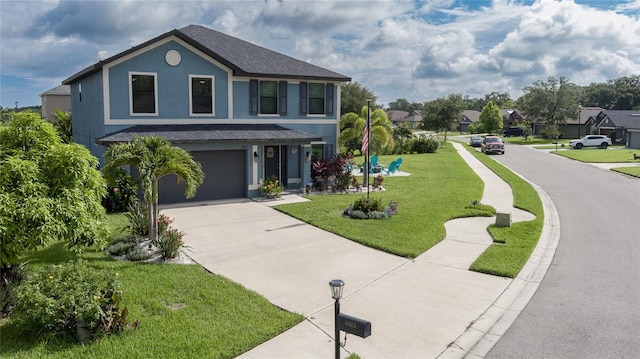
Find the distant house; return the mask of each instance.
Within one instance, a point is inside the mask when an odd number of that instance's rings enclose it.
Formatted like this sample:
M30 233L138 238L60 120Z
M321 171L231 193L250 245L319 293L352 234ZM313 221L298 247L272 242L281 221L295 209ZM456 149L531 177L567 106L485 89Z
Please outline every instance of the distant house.
M166 33L90 66L64 80L62 84L70 86L74 141L84 145L103 161L104 150L111 144L130 141L134 136L158 135L188 151L203 167L205 178L195 197L188 201L201 201L258 196L259 180L275 175L287 189L298 189L310 181L311 158L332 158L338 151L341 83L351 81L349 77L201 26L191 25ZM160 182L160 203L184 202L184 184L177 183L175 176L168 176Z
M523 115L521 114L519 110L511 109L501 109L500 112L502 116L503 120L503 128L507 128L513 126L517 126L521 124L525 119Z
M386 112L387 116L394 126L406 125L412 128L418 128L422 121L422 117L419 111L416 110L409 112L401 110L391 110Z
M60 85L56 87L44 92L39 95L41 98L41 106L42 116L48 121L52 121L54 112L57 109L63 112L67 112L71 111L70 85Z
M480 121L480 116L481 112L476 110L464 110L460 118L457 123L453 129L462 132L467 132L468 128L471 123L478 122Z
M640 111L628 110L602 110L595 118L595 128L598 134L603 134L608 136L616 142L625 143L627 147L634 148L640 148Z
M592 127L599 121L598 116L604 109L597 107L581 107L578 112L578 116L565 120L565 122L558 125L559 130L562 135L562 138L579 138L591 133Z

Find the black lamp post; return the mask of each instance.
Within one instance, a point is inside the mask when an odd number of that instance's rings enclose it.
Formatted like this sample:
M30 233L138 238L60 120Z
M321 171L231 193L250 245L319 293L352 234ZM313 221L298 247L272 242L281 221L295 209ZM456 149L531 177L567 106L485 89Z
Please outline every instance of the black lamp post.
M340 331L338 327L338 317L340 313L340 305L339 301L342 296L343 287L344 287L345 282L339 279L334 279L329 282L331 289L332 293L332 297L335 301L334 307L335 311L334 321L335 331L335 359L340 359L340 344L339 339Z

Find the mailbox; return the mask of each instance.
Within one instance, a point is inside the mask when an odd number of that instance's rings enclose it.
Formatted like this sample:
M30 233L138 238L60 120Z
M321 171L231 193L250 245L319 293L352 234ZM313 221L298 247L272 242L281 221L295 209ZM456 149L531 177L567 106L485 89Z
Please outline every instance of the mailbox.
M371 335L371 322L342 313L338 314L338 329L350 334L365 338Z

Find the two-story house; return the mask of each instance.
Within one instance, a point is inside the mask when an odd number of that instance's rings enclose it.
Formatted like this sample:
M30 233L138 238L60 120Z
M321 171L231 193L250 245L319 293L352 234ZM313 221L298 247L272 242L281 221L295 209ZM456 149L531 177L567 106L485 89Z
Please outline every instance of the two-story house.
M87 147L102 160L107 145L129 141L135 136L158 135L188 151L203 167L205 179L192 201L200 201L258 196L259 180L275 175L289 189L298 189L310 181L311 158L327 158L336 155L340 113L340 85L351 78L202 26L190 25L169 32L88 67L63 81L66 86L70 84L74 140ZM160 203L184 202L183 185L177 183L174 175L161 180Z

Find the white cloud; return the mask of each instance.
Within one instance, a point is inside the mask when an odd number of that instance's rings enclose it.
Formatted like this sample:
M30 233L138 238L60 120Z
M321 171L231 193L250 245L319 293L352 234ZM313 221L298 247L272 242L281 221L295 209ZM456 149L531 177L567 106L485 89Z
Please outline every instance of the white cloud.
M614 6L595 2L577 4L572 1L540 0L530 4L517 0L496 0L481 7L471 0L377 1L334 0L288 1L128 1L0 1L2 100L4 107L18 92L10 82L17 78L22 79L24 88L45 83L51 87L84 67L173 29L190 24L201 24L257 44L347 75L372 90L383 104L400 98L421 102L452 93L460 93L476 97L495 91L511 93L513 98L520 96L522 87L549 76L564 76L581 85L640 73L640 0Z

